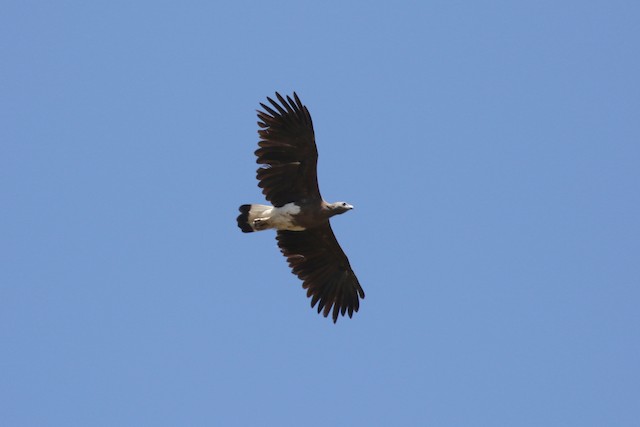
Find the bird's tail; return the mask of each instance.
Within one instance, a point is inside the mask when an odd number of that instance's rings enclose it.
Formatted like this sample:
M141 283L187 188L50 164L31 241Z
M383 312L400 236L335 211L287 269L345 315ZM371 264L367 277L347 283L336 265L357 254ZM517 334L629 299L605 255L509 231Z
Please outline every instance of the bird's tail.
M248 203L239 207L240 214L237 218L238 227L244 232L247 233L257 231L268 228L267 224L272 206L256 204L249 205ZM260 228L255 227L256 219L265 221Z

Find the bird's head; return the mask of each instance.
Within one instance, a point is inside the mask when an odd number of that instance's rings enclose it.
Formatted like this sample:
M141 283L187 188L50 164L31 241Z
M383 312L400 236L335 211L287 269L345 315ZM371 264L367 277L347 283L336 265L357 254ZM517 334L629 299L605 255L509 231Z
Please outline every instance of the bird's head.
M333 215L341 214L350 210L354 207L346 202L335 202L335 203L328 204L332 214Z

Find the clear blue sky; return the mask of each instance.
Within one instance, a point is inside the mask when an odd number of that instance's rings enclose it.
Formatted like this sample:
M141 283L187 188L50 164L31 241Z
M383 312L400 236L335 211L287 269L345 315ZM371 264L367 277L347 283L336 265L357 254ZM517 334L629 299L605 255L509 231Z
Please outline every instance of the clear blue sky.
M304 2L298 1L156 2L4 1L0 18L0 264L0 425L29 426L639 426L640 420L640 7L637 1L601 1L484 1ZM239 204L264 201L255 181L256 107L275 91L298 93L313 115L320 156L319 177L325 199L350 201L357 209L333 220L334 229L367 294L359 313L336 324L316 314L277 248L273 233L242 234L234 224Z

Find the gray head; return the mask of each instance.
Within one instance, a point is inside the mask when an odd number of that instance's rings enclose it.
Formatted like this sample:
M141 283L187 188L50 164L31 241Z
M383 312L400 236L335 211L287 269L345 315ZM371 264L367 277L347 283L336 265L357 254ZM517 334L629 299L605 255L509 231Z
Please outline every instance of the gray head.
M332 203L328 204L328 208L330 209L332 217L334 215L341 214L350 210L354 207L346 202L334 202L336 203Z

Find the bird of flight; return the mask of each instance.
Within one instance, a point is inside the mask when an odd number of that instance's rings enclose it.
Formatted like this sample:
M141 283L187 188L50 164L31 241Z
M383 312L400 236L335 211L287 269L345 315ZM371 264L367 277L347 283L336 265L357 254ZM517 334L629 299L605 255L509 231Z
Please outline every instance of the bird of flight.
M364 298L365 294L330 226L329 218L348 211L354 207L345 202L327 203L320 194L317 178L317 160L318 156L311 117L307 107L303 105L295 92L285 98L276 92L277 102L268 97L270 105L260 104L264 111L258 111L260 140L256 151L257 163L261 165L257 171L258 184L266 198L273 205L249 204L239 206L240 214L237 218L238 227L245 233L270 229L277 229L277 242L293 273L301 279L313 306L318 305L318 311L326 317L331 313L335 324L339 315L351 317L359 308L359 299Z

